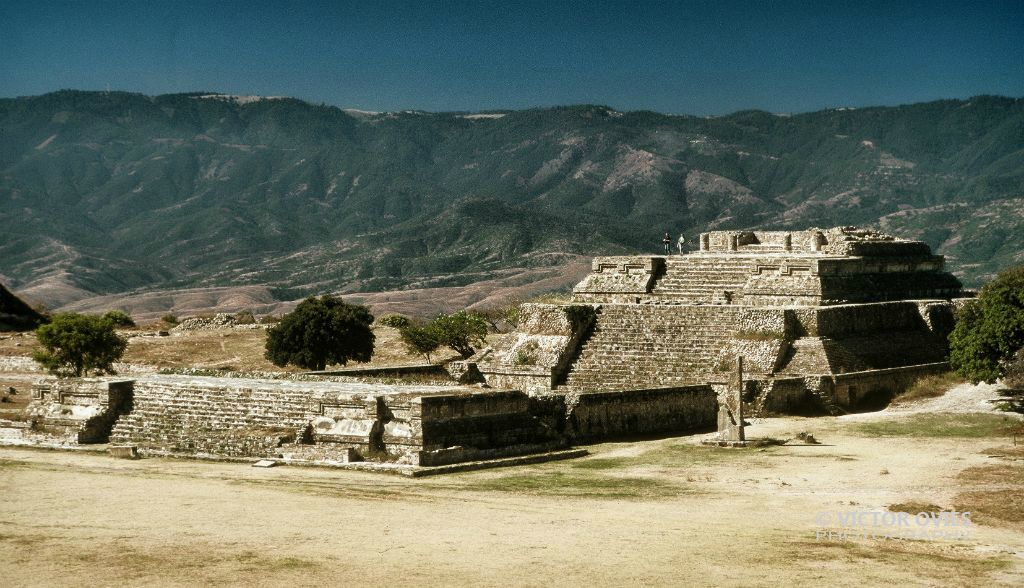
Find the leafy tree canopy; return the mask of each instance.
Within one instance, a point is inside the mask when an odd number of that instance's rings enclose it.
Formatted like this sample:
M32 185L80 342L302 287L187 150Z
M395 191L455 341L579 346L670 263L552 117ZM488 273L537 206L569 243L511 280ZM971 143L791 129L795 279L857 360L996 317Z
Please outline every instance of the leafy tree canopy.
M434 332L440 344L447 346L457 352L464 358L472 356L475 352L474 346L478 347L485 344L485 338L488 332L487 322L478 314L465 311L461 311L451 314L440 314L428 325Z
M416 353L424 355L428 362L430 361L430 354L436 350L441 344L435 331L427 325L422 325L408 324L400 329L400 336L402 341L410 353Z
M409 352L424 354L428 360L431 353L441 346L448 346L466 359L475 353L475 348L485 344L485 338L488 332L488 321L480 314L464 311L460 311L452 314L440 314L427 324L410 323L400 328L400 335Z
M112 310L105 313L103 317L111 322L115 327L130 328L134 327L137 325L132 318L126 312L119 310Z
M371 329L373 316L365 306L347 304L337 297L325 295L319 298L311 297L299 304L294 311L283 316L277 325L268 330L265 357L278 367L291 364L308 369L323 370L329 364L345 364L349 361L369 361L373 353L375 337Z
M54 375L80 377L89 373L102 374L114 374L113 364L121 358L127 346L127 340L115 334L113 322L106 317L83 315L72 313L61 313L53 316L51 322L38 328L36 332L37 338L44 349L33 354L33 358Z
M978 299L964 307L959 314L956 326L950 336L950 363L955 371L973 382L994 382L1005 374L1007 364L1024 345L1024 267L1017 267L1001 273L982 289Z

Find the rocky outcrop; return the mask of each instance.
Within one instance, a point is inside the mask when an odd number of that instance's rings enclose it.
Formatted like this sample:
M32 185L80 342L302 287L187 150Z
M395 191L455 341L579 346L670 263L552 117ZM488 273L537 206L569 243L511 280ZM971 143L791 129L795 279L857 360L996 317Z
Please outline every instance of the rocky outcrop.
M44 317L19 298L12 293L0 283L0 331L31 331L44 321Z

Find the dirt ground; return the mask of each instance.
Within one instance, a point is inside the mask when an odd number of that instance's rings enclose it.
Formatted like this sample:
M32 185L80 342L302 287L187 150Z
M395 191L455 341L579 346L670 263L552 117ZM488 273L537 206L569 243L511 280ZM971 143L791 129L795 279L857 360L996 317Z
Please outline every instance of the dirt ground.
M726 449L702 447L693 436L590 445L591 456L575 460L418 479L317 468L281 467L260 470L244 464L165 459L117 460L100 453L0 448L0 546L4 560L1 583L6 586L77 584L103 586L226 584L259 586L294 585L708 585L774 586L799 584L963 586L1024 585L1024 451L1014 447L1007 426L1018 420L990 410L994 387L959 386L945 396L895 410L836 418L780 418L757 420L748 429L749 438L789 439L808 431L821 443ZM972 511L973 526L952 529L966 534L957 539L885 539L886 528L862 527L841 538L845 513L885 513L890 510L920 510Z

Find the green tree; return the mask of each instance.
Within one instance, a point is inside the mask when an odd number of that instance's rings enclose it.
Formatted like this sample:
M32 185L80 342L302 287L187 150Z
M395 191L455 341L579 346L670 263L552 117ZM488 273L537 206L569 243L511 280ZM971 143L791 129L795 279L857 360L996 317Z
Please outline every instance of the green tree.
M491 331L499 333L506 333L512 330L517 326L520 319L522 300L515 299L507 301L504 305L493 306L483 309L476 313L487 323Z
M460 311L449 315L443 314L439 315L427 325L436 337L440 345L448 346L465 358L472 356L475 352L474 346L481 346L485 344L485 338L488 332L488 324L479 314L464 311Z
M326 295L319 298L311 297L299 304L294 311L283 316L278 324L267 331L265 357L278 367L293 364L307 369L322 370L329 364L345 364L349 361L369 361L373 353L375 337L370 327L374 317L365 306L345 304L340 298Z
M1024 267L1017 267L1001 273L983 288L977 300L964 307L957 318L957 323L950 336L950 366L960 375L976 383L981 381L992 383L1004 375L1008 363L1024 345Z
M427 325L422 325L408 324L400 329L400 338L410 353L416 353L424 355L427 361L430 362L430 354L436 350L441 344L435 332Z
M115 327L128 328L132 328L136 326L136 324L132 318L126 312L119 310L112 310L105 313L103 317L111 322Z
M127 346L127 340L115 333L114 324L105 317L83 315L72 313L55 314L50 323L39 327L36 332L37 339L44 349L34 353L32 358L54 375L80 377L91 372L98 374L114 374L113 364L121 358Z

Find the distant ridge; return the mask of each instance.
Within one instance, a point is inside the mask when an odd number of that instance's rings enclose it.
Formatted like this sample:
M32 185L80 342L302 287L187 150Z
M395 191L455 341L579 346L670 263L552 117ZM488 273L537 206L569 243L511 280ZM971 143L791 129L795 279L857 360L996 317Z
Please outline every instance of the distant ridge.
M486 282L514 269L558 268L590 255L656 252L663 232L684 233L692 241L700 231L731 228L802 229L814 226L861 225L928 242L969 286L976 286L1004 268L1024 261L1024 99L987 96L892 107L838 108L784 117L753 110L715 117L676 116L587 105L483 113L357 112L290 99L200 93L160 95L68 91L0 101L0 273L11 287L55 307L101 295L228 287L265 287L275 301L293 300L317 292L369 293L396 290L450 288Z

